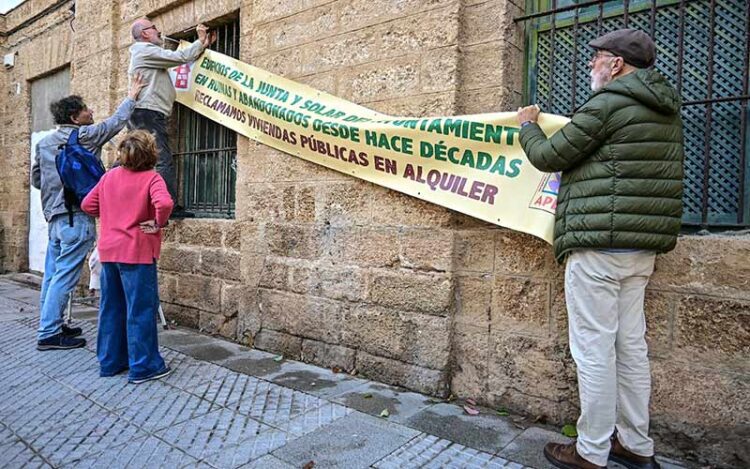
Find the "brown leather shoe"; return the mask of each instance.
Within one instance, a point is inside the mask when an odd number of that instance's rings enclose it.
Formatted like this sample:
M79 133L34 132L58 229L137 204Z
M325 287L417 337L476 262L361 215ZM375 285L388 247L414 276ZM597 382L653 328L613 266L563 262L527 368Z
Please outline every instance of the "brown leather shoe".
M630 469L662 469L653 456L647 457L638 455L627 450L619 441L615 433L611 438L611 449L609 455L609 459Z
M549 443L544 446L544 454L547 460L555 466L562 469L599 469L603 467L594 464L581 457L577 452L576 443L574 442L570 444L563 444Z

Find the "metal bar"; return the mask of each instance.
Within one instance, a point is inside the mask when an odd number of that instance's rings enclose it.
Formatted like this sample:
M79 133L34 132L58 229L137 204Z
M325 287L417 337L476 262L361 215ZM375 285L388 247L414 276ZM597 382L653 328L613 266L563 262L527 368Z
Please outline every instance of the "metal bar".
M657 0L652 0L652 2L650 12L650 35L653 39L655 35L656 9L657 11Z
M745 102L745 106L740 105L741 121L741 134L740 143L741 147L740 160L740 172L739 179L740 185L744 190L741 191L739 199L737 220L738 224L749 221L745 219L745 199L750 188L745 184L747 157L747 149L748 145L747 138L747 129L748 123L747 114L748 112L745 108L748 102ZM746 95L749 91L750 73L750 0L746 7L746 33L744 66L743 79L743 90Z
M577 77L577 42L578 30L579 14L579 10L576 8L574 12L573 42L572 74L572 92L571 90L572 98L572 107L571 112L577 108L576 103Z
M725 102L739 101L750 100L750 94L746 95L715 98L708 99L691 101L687 101L682 103L683 106L692 105L707 104L711 104ZM745 72L747 75L747 68Z
M678 50L677 73L677 84L676 84L678 95L681 96L682 86L682 80L684 56L684 40L685 18L685 0L681 0L679 6L679 16L678 39Z
M547 103L547 109L552 110L553 94L554 96L553 89L554 84L553 81L553 71L555 68L555 46L556 24L556 16L552 15L552 25L550 31L550 62L548 82L548 89L549 93ZM552 6L555 10L557 5L557 0L552 0Z
M601 36L603 23L603 16L604 12L603 7L603 3L599 2L598 6L597 27L597 36Z
M623 15L624 27L628 29L629 19L629 0L623 0Z
M703 189L701 223L704 228L707 228L708 216L708 204L710 180L711 150L712 102L706 104L705 134L704 153L705 162L703 178ZM710 100L713 92L714 46L715 18L715 0L711 0L710 5L710 27L708 54L707 96Z

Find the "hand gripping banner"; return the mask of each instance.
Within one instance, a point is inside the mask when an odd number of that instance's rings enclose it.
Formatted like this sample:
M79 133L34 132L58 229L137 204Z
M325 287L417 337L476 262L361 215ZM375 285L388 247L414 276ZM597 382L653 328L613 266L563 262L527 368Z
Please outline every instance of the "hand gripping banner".
M242 135L289 154L382 186L458 211L491 223L534 235L551 243L560 174L541 173L529 163L519 144L519 129L515 112L508 112L450 117L410 118L385 115L260 69L208 49L196 62L180 66L171 71L178 102ZM565 117L543 114L538 122L549 136L568 122Z

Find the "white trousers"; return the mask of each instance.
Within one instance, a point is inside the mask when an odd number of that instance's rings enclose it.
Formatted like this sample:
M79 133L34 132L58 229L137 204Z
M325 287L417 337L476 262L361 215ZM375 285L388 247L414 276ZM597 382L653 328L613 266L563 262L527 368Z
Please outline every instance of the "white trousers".
M616 427L621 444L633 453L644 456L653 456L653 440L649 438L649 405L651 382L645 335L644 299L646 286L654 269L655 253L651 251L619 252L615 253L597 250L577 250L568 257L565 275L565 290L568 313L570 349L577 368L581 413L577 423L577 450L582 457L596 465L606 466L610 447L610 437Z

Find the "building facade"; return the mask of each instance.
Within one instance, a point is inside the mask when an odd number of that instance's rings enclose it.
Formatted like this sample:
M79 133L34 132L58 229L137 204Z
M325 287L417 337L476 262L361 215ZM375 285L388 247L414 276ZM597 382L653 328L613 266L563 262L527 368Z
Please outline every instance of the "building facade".
M589 6L569 9L570 1L472 0L28 0L0 18L0 52L13 56L14 65L0 72L2 118L0 168L0 253L3 271L37 270L46 232L39 218L39 198L28 188L32 143L53 127L47 111L48 102L69 93L81 94L99 118L110 114L126 94L131 22L147 14L166 35L187 38L197 22L206 21L220 32L216 48L241 60L387 114L422 117L512 110L533 99L545 109L566 115L585 100L588 80L586 37L630 23L655 33L666 74L684 79L683 95L688 102L731 96L735 100L696 104L683 112L690 133L685 232L673 253L660 256L645 300L653 378L652 427L660 452L702 463L740 467L750 463L746 442L750 439L750 242L745 171L747 147L747 41L734 47L716 46L711 38L750 32L747 2L717 0L584 2ZM241 137L181 108L172 113L182 204L199 216L170 222L160 263L161 301L170 320L255 347L441 397L458 396L561 423L573 422L578 414L575 369L568 348L562 271L545 242L320 167ZM109 163L115 158L111 148L104 154Z

